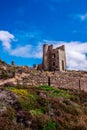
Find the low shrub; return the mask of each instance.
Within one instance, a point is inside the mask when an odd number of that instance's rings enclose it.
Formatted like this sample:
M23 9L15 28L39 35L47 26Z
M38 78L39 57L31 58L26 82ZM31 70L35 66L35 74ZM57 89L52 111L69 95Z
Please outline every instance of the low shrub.
M7 111L6 111L8 119L11 121L16 117L16 113L14 109L15 108L13 108L9 106L8 108L7 106Z
M30 113L33 115L42 115L43 113L44 112L40 109L36 109L34 110L30 110Z
M44 127L43 130L56 130L56 126L57 126L55 122L51 120L51 121L48 122L47 126Z
M3 107L3 106L0 102L0 111Z

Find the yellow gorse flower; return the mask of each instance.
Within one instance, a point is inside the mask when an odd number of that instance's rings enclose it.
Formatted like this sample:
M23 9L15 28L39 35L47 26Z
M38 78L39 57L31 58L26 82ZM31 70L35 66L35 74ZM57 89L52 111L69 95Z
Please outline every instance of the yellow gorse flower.
M26 96L28 95L28 91L23 89L13 89L15 90L10 90L13 92L17 94L17 95Z

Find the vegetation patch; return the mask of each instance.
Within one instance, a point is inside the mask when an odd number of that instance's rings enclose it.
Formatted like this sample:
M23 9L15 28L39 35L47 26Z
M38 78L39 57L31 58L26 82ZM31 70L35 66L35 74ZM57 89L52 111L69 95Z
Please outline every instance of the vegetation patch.
M14 87L8 87L8 91L9 90L16 94L20 96L28 96L28 91L25 89L18 89Z
M42 115L43 113L44 112L40 109L36 109L34 110L30 110L30 113L33 115Z
M49 96L61 98L61 97L64 98L71 98L73 96L68 92L70 91L66 90L56 88L49 86L40 86L40 90L41 89L45 91L50 93L48 93Z
M45 85L43 86L39 86L39 88L45 91L51 91L55 90L55 88L50 86Z
M86 93L85 95L84 93L84 100L82 100L83 102L80 101L80 94L77 92L74 93L74 92L62 89L52 87L48 86L44 86L30 87L26 89L22 88L12 87L9 86L6 90L9 92L7 93L11 92L15 93L16 96L17 94L17 101L20 107L20 109L24 111L26 119L30 122L30 126L28 127L32 130L34 129L37 130L76 130L74 129L82 130L86 130L87 116L87 108L85 100L87 97ZM16 119L17 114L17 110L12 106L9 103L9 107L8 105L6 115L5 117L9 123L8 124L7 128L11 127L9 126L9 124L12 126L11 124L13 123L13 129L15 128L15 124L11 121L15 121L13 120ZM17 122L17 126L20 126L20 122L19 125ZM22 128L20 127L19 127L19 130ZM25 129L24 125L23 128L24 129ZM3 107L1 106L0 106L1 108ZM75 100L76 99L78 100Z
M7 116L10 121L12 121L16 116L16 111L13 109L15 108L13 108L9 106L8 108L7 106Z
M51 121L48 122L47 126L45 126L43 130L56 130L56 123L55 122L51 120Z
M3 107L3 106L0 102L0 111Z
M7 90L11 90L10 91L17 89L15 87L9 86L8 85Z

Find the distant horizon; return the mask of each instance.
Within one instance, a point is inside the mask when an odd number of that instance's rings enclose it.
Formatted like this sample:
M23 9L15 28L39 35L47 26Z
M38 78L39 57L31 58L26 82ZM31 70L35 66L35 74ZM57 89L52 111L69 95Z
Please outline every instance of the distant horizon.
M8 63L9 65L13 59L16 64L21 65L33 66L33 64L41 64L42 62L42 48L43 44L47 43L48 44L53 44L55 48L56 47L61 45L65 45L67 64L67 68L70 70L87 70L87 1L85 0L84 1L80 0L25 0L1 0L0 3L0 14L1 18L0 23L0 50L1 48L0 55L0 59L2 59Z

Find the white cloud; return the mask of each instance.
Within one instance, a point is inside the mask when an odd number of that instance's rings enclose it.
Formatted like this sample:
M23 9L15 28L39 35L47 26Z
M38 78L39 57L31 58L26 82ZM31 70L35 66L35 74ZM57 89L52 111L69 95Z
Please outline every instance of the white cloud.
M39 42L37 46L35 46L28 44L24 46L21 46L17 47L14 49L9 50L9 54L14 56L28 58L42 58L42 44L40 43Z
M42 58L43 46L44 43L39 42L37 46L34 48L33 52L33 56L36 58Z
M6 50L4 51L6 51L11 55L19 57L34 58L41 58L42 56L42 44L40 43L39 42L37 46L34 46L30 44L26 44L25 46L19 45L17 46L19 47L14 47L16 48L12 49L12 45L11 42L16 40L14 40L14 35L13 35L7 31L0 31L0 39L1 43L4 48L2 48Z
M16 40L14 40L14 35L13 35L7 31L0 31L0 39L1 43L5 50L6 51L11 55L19 57L32 58L41 58L42 56L42 48L41 43L37 43L39 44L36 46L34 46L30 44L26 44L25 46L19 45L20 46L13 48L15 49L12 49L12 45L11 42ZM31 34L30 35L31 37Z
M14 36L7 31L0 31L0 41L2 42L2 46L3 45L5 49L10 49L11 47L11 41L14 40Z
M78 70L87 70L87 61L86 57L87 49L87 43L73 42L69 42L71 43L65 43L66 47L67 62L67 65L69 69L72 69L75 70L73 69Z
M31 46L30 45L26 45L24 46L20 46L14 49L9 50L10 55L13 55L19 57L29 57L30 53L29 53L31 49Z

